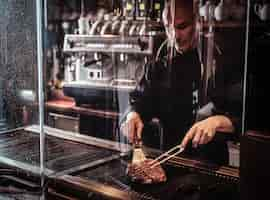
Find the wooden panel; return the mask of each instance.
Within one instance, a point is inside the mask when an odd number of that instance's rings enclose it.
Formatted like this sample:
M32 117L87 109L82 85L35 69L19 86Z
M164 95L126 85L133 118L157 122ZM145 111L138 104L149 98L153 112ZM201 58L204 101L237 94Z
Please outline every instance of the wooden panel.
M241 145L241 162L240 167L241 167L240 171L241 183L241 199L249 200L264 199L269 195L269 186L268 182L270 179L270 161L269 157L270 147L270 142L269 138L264 137L263 134L259 134L258 132L248 131L246 135L242 138Z

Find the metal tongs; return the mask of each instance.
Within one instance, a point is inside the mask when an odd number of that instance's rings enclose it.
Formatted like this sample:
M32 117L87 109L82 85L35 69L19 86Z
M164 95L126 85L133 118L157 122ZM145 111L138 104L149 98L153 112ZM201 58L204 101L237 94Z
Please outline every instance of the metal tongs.
M165 162L178 154L182 153L184 151L184 147L180 146L182 145L177 145L166 152L162 154L152 161L151 160L150 167L151 168L153 168Z
M139 165L135 167L136 172L139 176L140 174L142 175L148 172L145 171L153 168L165 162L178 154L179 154L184 151L184 147L180 146L182 145L177 145L166 152L162 154L155 159L151 161L148 165L143 167L143 168ZM132 164L137 163L139 163L145 160L146 159L142 150L141 147L135 147L134 150L133 155Z

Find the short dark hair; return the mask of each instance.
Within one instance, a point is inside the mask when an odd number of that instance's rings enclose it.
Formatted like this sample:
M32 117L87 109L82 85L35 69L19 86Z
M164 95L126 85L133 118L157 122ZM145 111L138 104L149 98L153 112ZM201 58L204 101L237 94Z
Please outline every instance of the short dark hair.
M192 19L192 21L194 28L193 36L192 45L193 46L195 47L198 41L199 32L199 28L198 24L199 20L199 14L198 10L199 2L198 0L167 0L165 3L164 9L162 14L163 20L163 22L165 26L169 25L169 20L172 20L170 14L171 10L170 6L172 2L173 1L175 2L175 8L176 10L179 9L185 13L185 16L190 16Z
M192 11L193 15L193 16L195 19L196 20L198 16L199 10L198 11L199 7L199 0L167 0L165 2L164 10L162 11L166 12L167 9L171 7L170 6L172 2L173 1L175 2L175 7L177 8L178 6L182 8L184 8L188 10Z

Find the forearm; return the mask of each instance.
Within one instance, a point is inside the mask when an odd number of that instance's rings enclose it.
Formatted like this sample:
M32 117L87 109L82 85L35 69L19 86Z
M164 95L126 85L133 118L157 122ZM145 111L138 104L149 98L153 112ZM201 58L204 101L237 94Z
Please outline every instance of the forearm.
M216 121L217 125L216 131L219 132L233 133L235 130L234 124L233 124L232 120L228 117L224 115L215 115L217 116L212 116L212 118Z
M216 131L227 132L231 132L236 133L237 136L240 133L241 129L241 112L239 109L239 107L241 107L240 103L239 106L230 106L233 108L229 109L228 108L226 109L213 109L213 116L218 116L220 117L217 117L221 119L220 128ZM219 116L223 116L222 118Z

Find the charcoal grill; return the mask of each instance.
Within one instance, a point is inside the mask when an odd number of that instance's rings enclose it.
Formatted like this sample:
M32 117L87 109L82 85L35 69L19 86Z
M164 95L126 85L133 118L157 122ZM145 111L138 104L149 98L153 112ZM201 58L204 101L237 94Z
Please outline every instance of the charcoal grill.
M164 183L148 185L144 185L133 183L126 175L126 171L127 165L130 161L130 146L118 143L48 127L45 127L46 137L46 173L48 180L49 190L55 193L79 199L104 199L135 200L139 199L146 200L172 200L177 199L200 200L205 199L209 200L214 199L239 199L239 170L235 168L214 165L209 163L184 157L175 157L162 165L166 173L168 180ZM39 129L37 125L24 128L10 131L0 135L0 162L6 165L39 175ZM148 158L155 158L163 152L154 149L145 148L144 151Z
M166 182L157 184L145 185L133 183L126 175L126 168L130 158L125 159L123 157L98 166L59 177L53 180L55 185L60 186L63 192L66 188L72 188L73 194L69 194L75 196L78 190L82 199L108 199L135 200L139 199L146 200L170 200L179 199L200 200L205 199L209 200L214 199L239 199L239 169L214 165L206 162L180 157L175 157L163 166L168 178ZM161 152L151 149L146 149L147 157L155 157Z

